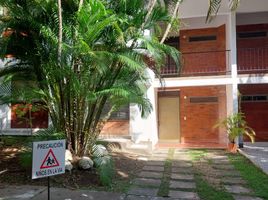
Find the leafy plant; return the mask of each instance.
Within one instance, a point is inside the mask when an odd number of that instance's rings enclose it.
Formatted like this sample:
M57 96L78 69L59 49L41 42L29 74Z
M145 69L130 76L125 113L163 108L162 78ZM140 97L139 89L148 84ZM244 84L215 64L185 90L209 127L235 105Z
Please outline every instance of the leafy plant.
M104 125L109 118L112 112L116 111L123 106L133 103L139 106L142 116L146 117L152 110L152 106L146 95L148 80L147 68L149 68L159 75L160 69L163 65L166 55L170 55L179 67L179 51L160 42L157 34L160 28L159 23L170 23L175 24L176 19L169 14L167 6L158 1L149 1L154 4L147 5L148 1L134 0L120 0L116 1L104 0L80 0L58 1L51 0L43 1L31 0L33 1L0 0L0 6L5 7L7 16L3 17L0 28L3 35L0 39L2 57L6 58L8 54L13 56L10 62L6 62L5 67L0 69L0 76L22 87L7 94L0 94L1 103L11 103L19 100L28 104L37 100L43 103L45 108L49 112L50 118L56 133L64 133L67 140L68 146L73 153L82 157L95 143ZM107 102L112 106L103 116L103 109ZM146 30L152 31L150 37L143 36ZM28 82L32 84L24 84Z
M32 153L30 149L26 150L25 150L18 155L19 157L19 162L21 166L25 169L31 169L32 163Z
M112 184L112 180L115 173L114 167L114 163L111 156L107 154L109 153L107 152L106 148L105 150L103 145L94 145L92 150L93 158L95 164L100 177L100 180L102 184L106 186L110 186Z
M234 143L236 138L241 135L244 135L249 137L252 143L255 141L255 132L252 128L248 126L243 113L242 112L238 112L231 115L225 119L216 124L215 127L223 127L226 129L228 138L230 142L230 143Z

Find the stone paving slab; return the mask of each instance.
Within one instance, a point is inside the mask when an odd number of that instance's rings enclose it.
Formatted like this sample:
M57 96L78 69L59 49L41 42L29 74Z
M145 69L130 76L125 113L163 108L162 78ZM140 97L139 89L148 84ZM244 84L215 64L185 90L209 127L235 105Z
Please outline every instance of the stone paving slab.
M160 172L164 172L164 166L159 166L147 165L143 167L143 170L146 171L153 171Z
M40 186L15 186L11 185L13 186L4 186L0 188L0 199L29 199L41 193L46 190L46 187Z
M192 167L192 163L188 162L180 161L182 162L178 161L174 161L176 162L172 162L172 167L184 167L189 168L187 167Z
M173 198L182 199L188 199L195 200L199 200L199 198L197 194L198 193L193 192L179 191L170 190L169 193L169 197Z
M233 165L229 164L225 164L223 165L213 165L212 167L216 169L227 170L234 170L235 169Z
M235 170L213 170L213 174L216 173L214 174L218 174L222 176L226 176L237 177L241 177L240 172Z
M246 181L241 178L234 178L230 177L226 177L222 179L221 182L227 184L246 184Z
M212 160L211 159L212 163L222 165L230 164L230 161L228 160Z
M192 160L191 157L185 155L181 155L177 156L175 154L173 158L174 160L185 161L191 161Z
M235 195L233 196L235 200L264 200L262 198L249 196L237 195Z
M238 185L225 185L224 187L229 193L240 194L248 194L252 192L248 189L248 188Z
M160 157L154 156L152 157L150 157L149 160L158 161L164 161L168 158L167 157L163 157L159 156Z
M172 173L171 175L171 179L187 180L194 180L194 175L190 174L176 174Z
M170 188L174 189L178 188L179 189L194 189L196 188L196 184L193 182L177 181L170 181Z
M140 196L132 195L128 195L125 200L180 200L178 199L171 198L165 197L156 197Z
M157 179L162 178L163 174L163 173L148 171L144 171L140 172L138 176L144 178L156 178Z
M135 186L132 186L127 193L129 196L129 194L134 195L152 196L157 196L158 189L154 188L143 188Z
M224 155L213 155L209 156L206 157L210 157L208 158L215 160L228 160L228 156Z
M146 165L160 166L164 166L165 164L165 162L163 161L155 160L151 160L147 162L146 161Z
M125 199L125 194L114 193L110 192L95 191L81 190L71 190L64 188L51 188L51 199L54 200L90 200L100 200L98 199L105 200L110 200L112 199L121 200ZM45 191L31 199L32 200L43 200L47 199L47 192L45 189ZM21 200L25 200L27 199L23 199Z
M136 178L135 180L134 178L133 184L137 185L148 186L159 187L161 185L161 181L160 179L156 179L142 178Z
M172 167L171 172L174 173L185 173L190 174L188 173L193 173L193 172L192 168L178 167Z

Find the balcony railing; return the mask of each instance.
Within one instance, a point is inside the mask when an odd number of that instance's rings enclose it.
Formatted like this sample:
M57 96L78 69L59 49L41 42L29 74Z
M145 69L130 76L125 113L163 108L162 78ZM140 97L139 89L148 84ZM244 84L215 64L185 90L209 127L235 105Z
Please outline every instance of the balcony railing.
M166 66L162 68L161 73L161 75L164 77L189 76L200 76L219 75L223 75L229 72L228 68L229 64L229 53L228 49L223 51L217 51L195 52L188 52L182 53L181 58L181 66L179 67L176 66L174 61L169 57L167 58L166 62Z
M240 74L247 73L267 73L268 71L268 47L265 47L261 48L238 48L237 51L237 57L238 69L238 73L242 73Z

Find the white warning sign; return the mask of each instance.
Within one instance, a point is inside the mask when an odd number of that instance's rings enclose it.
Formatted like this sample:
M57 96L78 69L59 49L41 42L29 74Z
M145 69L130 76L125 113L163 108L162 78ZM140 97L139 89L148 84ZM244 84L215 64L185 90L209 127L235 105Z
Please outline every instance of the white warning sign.
M53 140L49 141L35 142L33 144L33 153L32 172L32 179L41 178L55 175L65 173L65 140Z

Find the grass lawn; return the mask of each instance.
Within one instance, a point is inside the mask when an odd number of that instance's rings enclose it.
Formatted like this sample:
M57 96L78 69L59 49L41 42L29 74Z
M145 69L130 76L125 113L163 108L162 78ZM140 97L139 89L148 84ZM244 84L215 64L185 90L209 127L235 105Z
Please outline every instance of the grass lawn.
M268 199L268 175L267 175L254 165L248 159L243 156L239 154L234 155L230 154L229 153L229 158L231 162L235 167L236 169L240 171L242 178L248 182L248 187L251 188L254 192L256 196L266 199Z

